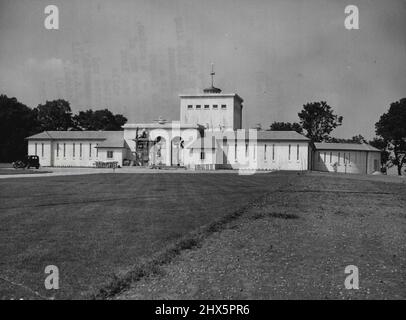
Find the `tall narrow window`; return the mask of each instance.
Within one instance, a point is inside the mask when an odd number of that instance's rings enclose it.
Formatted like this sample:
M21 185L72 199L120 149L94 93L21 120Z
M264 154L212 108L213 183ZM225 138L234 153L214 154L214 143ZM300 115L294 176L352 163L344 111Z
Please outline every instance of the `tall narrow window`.
M221 163L226 164L227 164L229 155L229 145L227 143L228 140L227 137L223 137L222 147L223 153L223 162Z
M297 160L299 160L299 144L297 144Z
M205 153L203 150L200 154L200 159L203 160L205 159Z
M275 144L273 144L272 147L272 160L275 160Z
M93 144L89 143L89 158L93 157L92 156L92 145Z
M324 155L323 162L326 163L326 152L324 152Z
M56 154L57 157L59 157L59 143L57 143Z
M291 144L289 144L288 151L288 160L291 160Z
M113 157L113 151L107 151L107 158L112 159Z
M265 143L264 148L264 160L266 160L267 146Z
M237 143L235 143L235 160L237 160Z
M37 143L35 143L35 155L37 155Z
M349 164L351 160L350 153L348 153L348 162Z
M340 152L338 152L338 160L337 161L339 165L340 163Z
M248 154L248 143L246 143L245 148L245 155L247 158Z
M343 156L343 162L345 165L346 161L346 153L344 153Z
M99 153L98 144L96 144L96 158L98 158Z
M79 155L81 159L82 157L82 143L80 143L79 153L81 153Z
M73 150L72 148L73 152L73 157L75 157L75 143L73 143Z
M66 155L66 143L64 143L63 146L63 156L65 159Z
M330 163L332 163L332 152L330 152Z
M42 143L41 146L41 152L43 158L44 156L44 143Z

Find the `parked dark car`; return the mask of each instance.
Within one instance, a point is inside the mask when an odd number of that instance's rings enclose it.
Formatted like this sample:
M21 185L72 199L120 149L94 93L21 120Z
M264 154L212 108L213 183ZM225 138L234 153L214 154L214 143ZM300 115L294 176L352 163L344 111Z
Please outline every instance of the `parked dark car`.
M39 157L35 155L29 155L23 160L18 160L14 162L13 161L13 166L15 169L20 168L25 168L30 169L28 168L34 167L37 169L39 169L40 165L39 161Z

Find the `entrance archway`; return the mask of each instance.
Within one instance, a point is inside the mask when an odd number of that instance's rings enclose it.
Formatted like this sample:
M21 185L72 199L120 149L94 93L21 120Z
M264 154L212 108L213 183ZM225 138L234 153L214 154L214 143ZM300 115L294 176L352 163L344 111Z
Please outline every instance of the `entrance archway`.
M171 144L171 165L174 166L182 166L183 164L183 155L184 141L180 138L182 137L177 136L172 139Z
M150 150L150 155L149 157L152 165L166 165L167 147L166 139L161 136L158 136L153 142L151 147Z

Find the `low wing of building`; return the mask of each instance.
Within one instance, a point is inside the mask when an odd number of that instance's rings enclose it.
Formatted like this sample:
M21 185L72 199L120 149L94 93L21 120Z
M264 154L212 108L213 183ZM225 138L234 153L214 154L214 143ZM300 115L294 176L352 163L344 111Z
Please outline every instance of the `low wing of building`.
M116 162L121 165L126 157L129 149L125 142L123 131L45 131L38 134L28 137L28 154L39 156L41 166L80 167L85 167L94 166L97 161L106 161Z
M365 174L370 174L380 171L381 163L381 152L379 149L375 148L368 144L344 143L327 143L323 142L314 144L315 147L313 163L313 169L318 171L335 172Z
M235 130L231 131L213 131L205 132L205 137L196 140L186 146L188 155L187 166L193 168L239 169L262 170L309 170L310 156L310 140L306 137L294 131L273 131L251 130Z

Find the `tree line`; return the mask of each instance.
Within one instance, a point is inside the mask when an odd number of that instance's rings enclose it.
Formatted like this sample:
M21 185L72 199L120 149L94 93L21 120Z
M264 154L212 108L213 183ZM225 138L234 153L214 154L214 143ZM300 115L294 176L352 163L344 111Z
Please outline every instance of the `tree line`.
M375 132L376 136L369 142L360 134L356 135L351 138L347 139L336 138L331 136L331 132L336 128L341 125L344 117L336 115L331 107L324 101L308 103L304 105L302 110L298 114L299 122L273 122L268 130L275 131L295 131L305 135L313 142L361 143L367 143L381 150L381 163L383 167L389 167L396 166L398 175L402 175L402 169L406 162L406 97L398 101L391 103L387 112L381 115L380 119L375 125Z
M122 126L127 122L127 118L120 114L114 114L107 109L99 110L95 110L90 109L73 114L69 102L62 99L47 101L43 104L39 104L36 108L31 108L20 102L14 97L10 98L5 95L0 95L0 162L10 162L24 157L27 152L27 141L24 139L29 136L43 131L66 130L108 130L115 131L122 130Z

